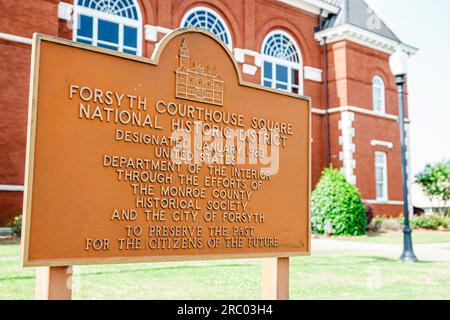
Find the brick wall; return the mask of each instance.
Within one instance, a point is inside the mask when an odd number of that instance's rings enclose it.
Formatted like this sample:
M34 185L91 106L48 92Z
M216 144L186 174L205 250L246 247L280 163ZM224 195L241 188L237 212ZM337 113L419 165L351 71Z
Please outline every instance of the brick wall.
M329 45L329 52L330 104L331 108L346 106L356 107L369 111L373 111L372 100L372 78L377 75L381 77L385 83L386 113L390 117L381 117L373 115L354 112L354 120L352 124L354 131L353 143L355 147L353 158L356 164L354 171L356 178L356 185L364 199L371 201L376 200L375 172L375 152L380 151L387 153L388 191L388 204L377 203L373 205L376 215L384 215L395 216L401 214L403 210L401 203L403 199L402 192L401 161L399 127L398 122L392 116L398 116L398 100L395 82L389 68L389 55L348 41L343 41ZM330 116L331 148L331 157L333 166L339 168L343 166L343 162L339 157L339 152L343 151L338 138L343 134L339 125L341 113L335 113ZM371 145L374 140L392 143L392 148Z
M319 23L317 16L274 0L138 0L141 10L144 24L159 26L171 29L177 29L185 12L197 5L209 7L219 13L227 23L232 35L234 47L260 52L266 35L273 30L280 29L290 34L300 47L303 65L323 70L323 49L314 38L313 28ZM0 173L0 185L23 185L24 172L30 55L31 49L29 45L0 40L0 121L0 154L1 158ZM346 41L328 44L330 107L355 106L369 110L372 108L372 77L376 74L384 79L386 87L386 111L390 114L397 115L397 100L394 80L389 71L387 54ZM354 141L356 148L355 152L357 185L365 199L374 199L375 188L374 177L374 152L381 148L371 146L371 140L385 140L394 143L394 148L388 151L389 199L401 200L401 185L398 137L398 126L395 120L360 114L356 114L354 124L355 134ZM58 18L58 0L3 0L0 4L0 17L0 32L30 38L36 32L72 39L71 24ZM315 113L312 119L312 180L314 187L325 164L325 130L324 115ZM0 226L4 223L21 210L23 192L0 192ZM339 157L342 147L338 140L342 133L339 127L340 112L330 114L331 161L334 167L340 168L343 164ZM304 80L304 94L312 97L312 108L324 109L323 83ZM376 214L392 214L398 211L398 205L377 205ZM155 43L143 40L143 56L150 57L155 47ZM243 79L259 84L261 75L259 67L254 75L243 74ZM246 54L244 62L255 66L254 57ZM158 33L158 40L165 35Z
M23 185L24 177L25 152L28 98L30 60L31 47L29 45L0 41L0 82L0 184L9 185ZM21 211L22 197L22 192L6 191L8 192L0 192L0 226L7 222Z

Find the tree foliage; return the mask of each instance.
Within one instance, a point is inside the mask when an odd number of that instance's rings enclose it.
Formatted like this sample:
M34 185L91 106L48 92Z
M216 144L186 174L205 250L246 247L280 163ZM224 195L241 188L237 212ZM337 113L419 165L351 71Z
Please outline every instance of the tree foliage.
M18 215L20 216L16 216L12 222L7 225L12 229L12 230L15 235L19 237L21 236L22 222L22 215Z
M336 235L348 235L353 236L365 234L367 222L365 211L366 210L359 193L355 186L347 182L345 178L341 172L332 168L328 168L323 171L322 176L313 193L311 200L312 204L311 208L312 212L312 228L313 232L321 234L330 232L325 229L331 224L332 228L331 234Z
M445 214L449 214L447 204L450 199L450 159L434 164L427 164L424 170L415 176L416 181L421 187L425 194L429 197L431 201L436 200L440 202L440 205L443 209Z

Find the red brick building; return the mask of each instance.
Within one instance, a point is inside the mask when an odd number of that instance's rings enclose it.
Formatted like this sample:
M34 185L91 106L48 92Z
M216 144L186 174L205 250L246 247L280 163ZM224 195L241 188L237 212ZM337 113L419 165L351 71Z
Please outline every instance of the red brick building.
M418 49L402 43L362 0L95 0L1 0L0 8L0 226L21 212L23 194L31 39L35 32L61 37L128 53L150 57L159 40L172 30L182 27L194 26L206 29L215 34L231 48L245 80L312 97L313 115L313 146L312 175L314 187L327 163L341 169L349 181L357 185L365 202L372 204L377 215L395 215L402 212L402 201L399 133L397 121L398 107L395 83L388 64L389 57L399 45L411 55Z

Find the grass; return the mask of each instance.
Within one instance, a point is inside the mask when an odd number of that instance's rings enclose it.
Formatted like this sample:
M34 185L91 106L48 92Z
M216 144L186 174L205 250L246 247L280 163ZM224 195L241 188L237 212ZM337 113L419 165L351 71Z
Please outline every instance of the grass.
M227 261L189 262L94 266L74 267L73 286L73 299L260 299L261 260L229 260ZM422 262L415 264L404 264L395 259L373 256L367 256L362 253L322 253L318 252L309 257L292 258L290 274L290 295L292 299L450 299L450 269L448 263ZM17 262L18 245L0 245L0 299L33 299L35 268L20 268Z
M403 244L403 232L393 232L385 234L374 234L366 236L358 237L339 237L338 240L345 240L365 242L385 244ZM413 242L416 244L443 243L450 243L450 231L431 231L415 230L412 234Z
M153 264L81 267L75 268L75 274L73 279L74 299L260 299L260 261L247 261L186 263L180 264ZM447 264L439 263L402 264L395 260L356 256L350 257L343 255L321 255L304 258L293 258L291 266L291 290L290 294L293 299L450 299L450 271ZM1 273L0 278L0 299L32 299L34 287L34 269L21 270L17 265L17 261L0 262Z
M20 246L16 244L0 244L0 257L4 257L19 256L20 252Z

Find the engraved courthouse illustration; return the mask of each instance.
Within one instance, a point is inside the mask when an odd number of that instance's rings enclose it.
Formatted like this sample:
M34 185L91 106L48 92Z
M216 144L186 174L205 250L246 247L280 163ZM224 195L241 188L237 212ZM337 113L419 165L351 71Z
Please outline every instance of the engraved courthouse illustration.
M179 55L180 65L176 71L176 97L196 101L208 103L223 106L224 82L216 72L214 66L208 65L206 68L201 64L194 62L193 67L190 66L190 54L185 39L183 39Z

